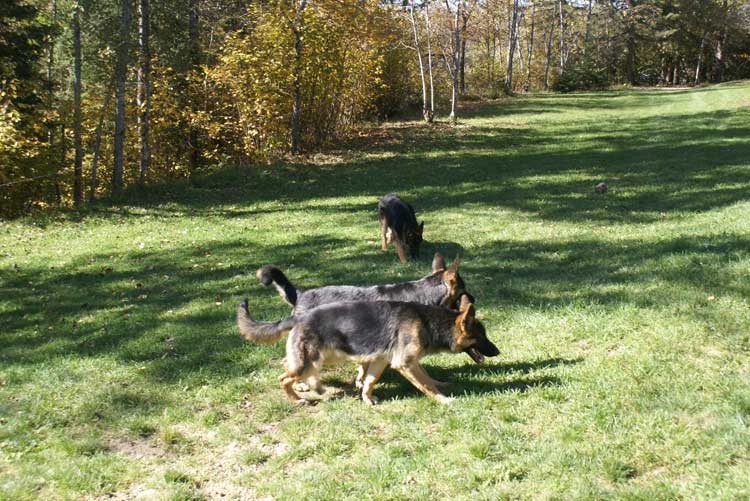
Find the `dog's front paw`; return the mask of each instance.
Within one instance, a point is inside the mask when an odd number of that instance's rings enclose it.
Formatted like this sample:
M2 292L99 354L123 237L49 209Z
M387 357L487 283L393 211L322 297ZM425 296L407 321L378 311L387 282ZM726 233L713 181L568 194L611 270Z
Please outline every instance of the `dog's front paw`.
M310 387L307 383L300 381L294 383L293 388L295 391L300 392L307 392L312 391Z
M371 406L372 406L376 405L379 401L378 397L372 396L362 395L362 400L367 404Z
M437 402L443 405L448 405L456 399L452 397L448 397L444 395L438 395L434 398L438 401Z

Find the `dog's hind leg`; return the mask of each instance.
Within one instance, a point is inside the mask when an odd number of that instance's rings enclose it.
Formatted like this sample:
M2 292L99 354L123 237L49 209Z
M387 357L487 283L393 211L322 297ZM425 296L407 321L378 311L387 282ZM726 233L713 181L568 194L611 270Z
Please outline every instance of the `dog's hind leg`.
M297 326L291 330L287 340L286 349L286 356L284 360L285 372L278 379L288 399L296 403L306 404L308 401L300 397L294 390L294 384L309 376L311 365L307 359L306 352L304 348L303 331L302 333Z
M418 389L425 394L433 398L442 404L449 404L453 399L442 394L429 376L417 362L415 362L407 366L401 367L393 367L398 371Z
M406 254L406 249L401 240L397 235L393 240L396 250L398 256L401 263L406 263L407 259Z
M362 362L358 368L357 376L356 376L354 384L357 389L361 389L363 386L365 376L368 370L369 362Z
M388 235L388 229L386 220L383 216L379 219L380 223L380 230L381 248L382 252L387 250L387 244L389 240Z
M288 371L278 377L278 379L287 397L291 401L297 403L306 403L306 400L302 399L293 389L293 385L299 378L299 376Z
M369 405L373 405L377 402L376 398L372 396L373 387L377 382L387 365L387 361L385 360L379 359L367 364L366 374L362 386L362 400Z

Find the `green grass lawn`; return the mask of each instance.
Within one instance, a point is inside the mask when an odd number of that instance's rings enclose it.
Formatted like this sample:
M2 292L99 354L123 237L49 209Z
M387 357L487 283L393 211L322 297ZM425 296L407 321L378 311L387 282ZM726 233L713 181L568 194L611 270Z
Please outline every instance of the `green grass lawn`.
M691 90L653 90L530 96L470 106L459 126L392 123L301 163L238 168L75 212L54 213L0 224L0 499L102 498L193 499L209 498L386 499L602 499L748 498L750 490L750 81ZM462 273L501 355L480 368L465 355L428 357L423 363L433 377L451 382L452 405L440 406L418 392L399 375L388 370L374 392L382 402L372 409L358 400L351 386L355 364L329 369L324 380L333 398L309 408L288 404L277 383L284 346L247 344L236 332L233 310L245 295L256 318L277 320L290 311L274 291L261 288L254 276L255 268L269 262L280 266L297 285L386 283L425 276L434 250L462 258ZM399 266L394 252L379 252L376 199L392 190L413 203L426 223L422 260ZM604 180L609 192L597 195L592 187Z

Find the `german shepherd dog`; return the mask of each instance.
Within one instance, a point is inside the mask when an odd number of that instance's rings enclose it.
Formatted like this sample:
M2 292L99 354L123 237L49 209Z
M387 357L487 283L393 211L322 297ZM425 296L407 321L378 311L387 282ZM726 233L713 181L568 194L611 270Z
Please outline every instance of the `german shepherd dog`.
M319 374L323 365L337 363L349 359L358 360L367 367L361 390L361 399L372 406L376 401L372 395L374 385L388 365L399 372L419 390L445 405L453 399L442 394L419 362L423 356L439 352L466 353L477 363L482 363L485 356L495 356L499 354L497 347L487 339L485 328L476 318L473 305L466 296L462 296L459 311L413 303L395 301L334 303L317 307L301 315L293 315L277 322L259 322L250 318L246 299L237 308L237 320L241 335L250 341L267 343L274 342L288 334L284 364L286 370L278 379L288 398L296 403L311 403L294 392L293 383L304 380L316 387L320 386Z
M380 223L381 249L387 251L387 244L393 241L399 258L402 263L406 263L406 252L407 248L412 259L417 259L423 235L424 222L418 224L414 208L395 194L388 194L378 201L378 215Z
M291 314L299 316L314 308L326 304L337 302L366 301L403 301L420 303L425 305L440 306L457 309L460 296L466 295L473 304L474 298L466 290L465 284L459 273L459 260L458 255L448 269L441 254L435 253L432 265L432 274L415 281L377 286L365 287L339 285L327 286L309 289L297 289L277 267L266 265L256 271L256 276L264 286L273 285L285 301L294 307ZM367 366L361 365L355 383L357 387L361 387Z

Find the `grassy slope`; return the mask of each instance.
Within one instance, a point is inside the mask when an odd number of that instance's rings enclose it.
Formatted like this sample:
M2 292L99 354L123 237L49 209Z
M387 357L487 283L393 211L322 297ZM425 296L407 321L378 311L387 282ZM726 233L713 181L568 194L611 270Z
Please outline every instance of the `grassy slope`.
M222 494L251 497L463 498L750 497L750 283L750 201L750 82L701 89L530 96L476 107L458 129L402 122L304 164L232 170L187 184L155 189L123 206L100 205L81 215L65 214L1 224L0 242L0 498L131 496L187 498ZM434 356L424 362L434 377L452 381L453 405L445 408L430 402L395 374L387 373L374 392L383 402L373 410L352 397L353 365L331 370L326 382L345 396L308 409L286 404L276 382L284 345L253 346L238 338L233 321L234 305L246 294L257 317L274 319L289 312L274 292L260 288L252 273L258 265L273 261L297 284L382 283L425 275L434 249L463 256L463 274L502 356L480 369L464 356ZM412 201L427 224L422 262L403 266L378 250L375 201L391 190ZM611 185L608 194L596 195L592 186L602 179Z

